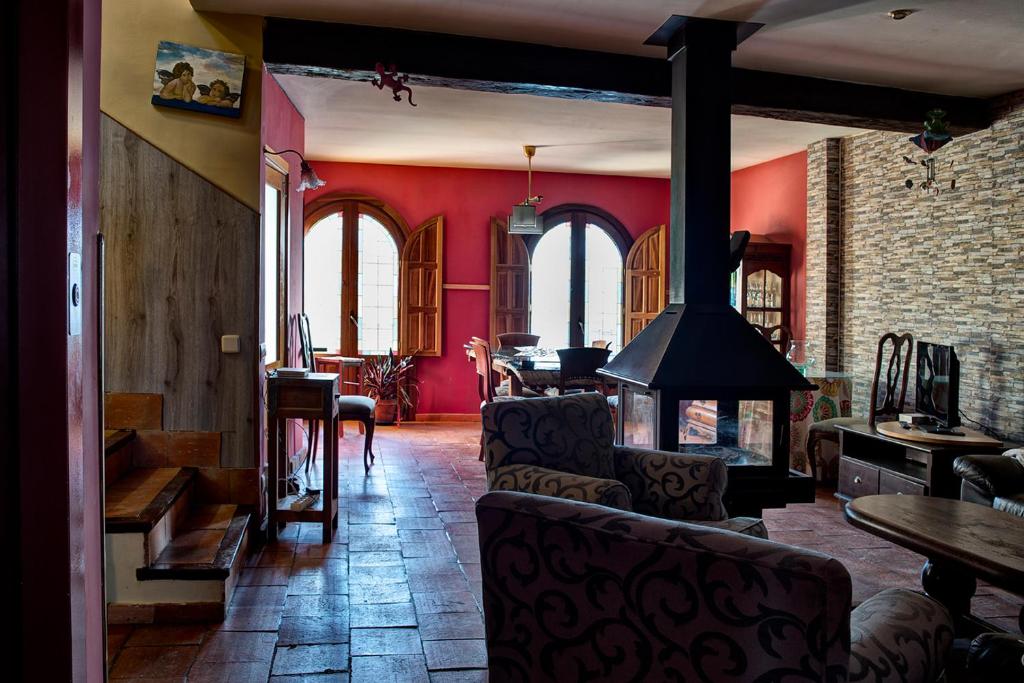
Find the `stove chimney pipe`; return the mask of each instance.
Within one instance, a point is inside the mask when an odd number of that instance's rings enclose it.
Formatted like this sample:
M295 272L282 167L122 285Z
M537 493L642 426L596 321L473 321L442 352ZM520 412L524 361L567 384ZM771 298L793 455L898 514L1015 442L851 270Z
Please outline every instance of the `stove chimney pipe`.
M759 29L762 25L673 15L645 44L667 46L667 56L671 63L672 92L671 153L671 210L669 271L670 275L669 302L725 306L729 305L729 271L731 152L731 54L739 43Z

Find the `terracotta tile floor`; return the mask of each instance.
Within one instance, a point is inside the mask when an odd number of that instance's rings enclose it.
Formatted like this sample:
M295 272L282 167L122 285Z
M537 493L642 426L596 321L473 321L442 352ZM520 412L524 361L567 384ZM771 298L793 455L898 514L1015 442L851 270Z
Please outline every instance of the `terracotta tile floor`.
M478 427L472 425L407 423L399 428L379 427L375 438L376 464L368 477L363 475L360 451L362 441L354 427L342 442L341 517L334 544L321 546L319 524L289 525L279 541L248 560L224 623L206 626L111 627L112 679L146 678L167 681L394 681L473 682L486 680L479 561L472 502L486 491L483 468L477 460ZM851 527L843 520L839 503L824 490L815 504L765 512L771 536L777 540L820 550L841 559L853 576L856 603L889 586L917 587L923 558ZM974 611L1006 628L1015 628L1020 601L983 585L974 601Z

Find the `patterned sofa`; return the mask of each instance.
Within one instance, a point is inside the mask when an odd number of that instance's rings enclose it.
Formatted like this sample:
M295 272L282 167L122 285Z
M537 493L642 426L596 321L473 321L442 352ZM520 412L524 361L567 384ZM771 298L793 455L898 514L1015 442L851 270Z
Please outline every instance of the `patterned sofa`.
M851 611L851 578L844 566L823 554L706 526L655 518L588 503L500 490L483 495L477 503L489 672L491 681L701 681L719 683L814 681L930 682L939 679L952 639L951 617L941 605L922 594L889 588Z
M610 410L603 394L591 393L486 404L482 409L482 443L489 490L513 490L589 502L668 519L688 520L762 537L768 536L760 519L739 517L728 519L722 499L727 480L726 465L718 458L615 446Z

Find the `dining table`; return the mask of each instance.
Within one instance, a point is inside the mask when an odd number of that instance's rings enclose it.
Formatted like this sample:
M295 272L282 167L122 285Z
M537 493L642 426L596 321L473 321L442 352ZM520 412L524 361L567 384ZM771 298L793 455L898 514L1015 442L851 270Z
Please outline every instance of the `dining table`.
M509 378L509 396L522 396L524 386L543 394L546 389L559 386L560 378L560 362L556 351L542 348L528 348L519 350L500 350L492 351L492 369L504 378ZM471 346L467 344L465 347L467 355L471 359L475 357Z

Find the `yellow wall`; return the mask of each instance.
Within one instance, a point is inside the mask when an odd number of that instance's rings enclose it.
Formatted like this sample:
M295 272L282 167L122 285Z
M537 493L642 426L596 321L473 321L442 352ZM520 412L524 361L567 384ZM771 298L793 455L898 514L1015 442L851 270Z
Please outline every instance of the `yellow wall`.
M262 63L262 18L254 16L195 12L188 0L103 0L101 110L164 152L258 212L261 198L260 177L262 154L260 139L260 98ZM157 43L164 40L247 55L240 120L156 106L151 103Z

